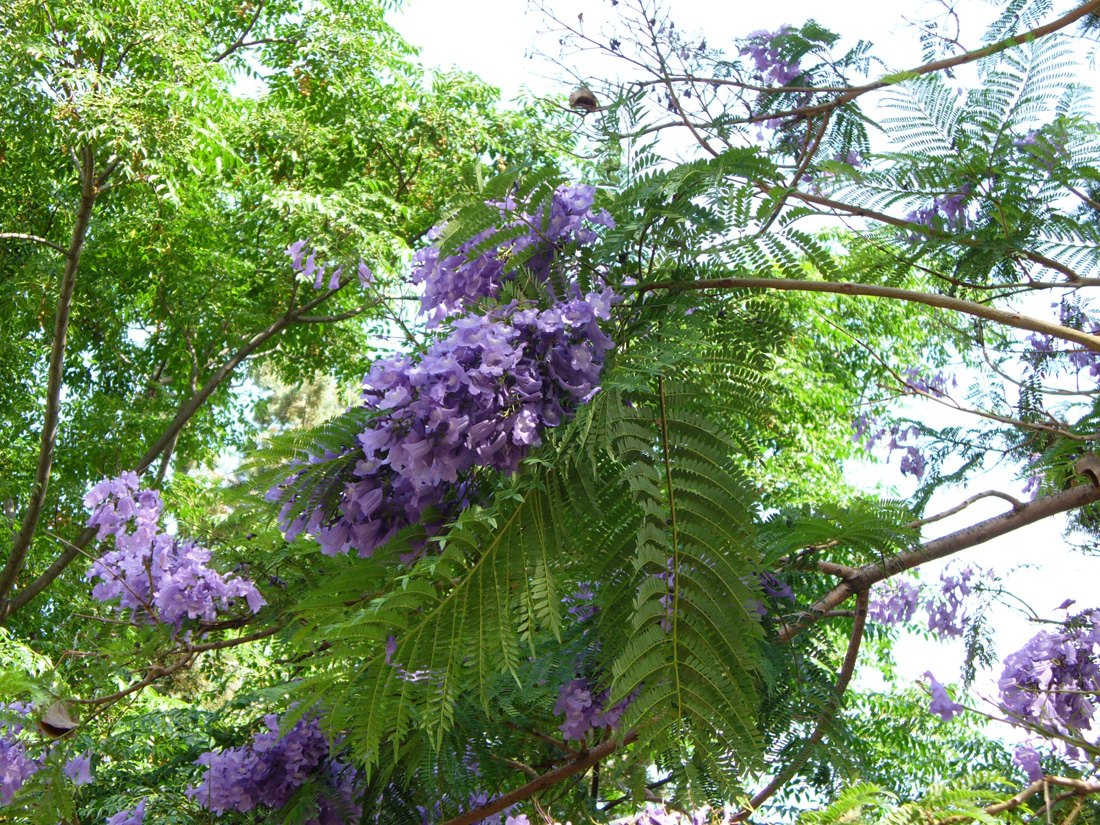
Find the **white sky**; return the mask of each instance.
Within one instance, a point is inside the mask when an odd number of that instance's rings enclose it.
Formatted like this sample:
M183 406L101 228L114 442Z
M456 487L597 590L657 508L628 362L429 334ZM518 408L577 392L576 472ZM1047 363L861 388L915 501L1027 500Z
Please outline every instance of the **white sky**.
M522 0L406 0L403 9L391 19L409 41L420 48L424 64L441 68L456 67L471 71L501 89L506 100L515 98L524 87L535 93L567 95L573 84L553 78L554 68L531 54L537 52L556 53L558 43L547 35L548 24ZM798 25L810 18L843 35L842 48L861 38L877 44L874 51L893 71L921 64L917 30L905 21L922 19L942 11L942 4L931 2L866 2L827 3L820 0L780 0L776 2L720 2L716 0L667 0L678 29L703 32L713 47L760 29L773 30L783 24ZM1100 559L1069 553L1062 538L1064 519L1051 519L962 554L958 558L1005 573L1005 587L1026 598L1042 616L1054 617L1053 609L1065 598L1076 598L1078 608L1096 605L1095 585L1100 579ZM960 644L947 645L909 636L896 649L901 673L915 680L930 667L942 681L956 681L963 654ZM1019 648L1038 628L1008 608L995 613L999 657ZM962 42L969 47L978 46L986 24L991 20L997 6L980 0L959 0L963 21ZM928 512L938 512L974 493L994 487L1019 497L1021 484L1003 472L969 484L966 490L939 494ZM599 17L612 11L609 0L559 0L552 4L561 18L572 22L582 12L587 34L600 31ZM928 528L929 539L1004 511L1008 505L995 499L975 505L960 515ZM991 696L999 668L979 682L978 691ZM885 475L875 474L870 483L897 478L897 456Z

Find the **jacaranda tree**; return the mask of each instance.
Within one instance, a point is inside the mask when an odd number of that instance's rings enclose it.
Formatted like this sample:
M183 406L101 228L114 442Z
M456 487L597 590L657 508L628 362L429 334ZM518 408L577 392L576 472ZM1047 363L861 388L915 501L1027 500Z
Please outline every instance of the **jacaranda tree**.
M1022 649L995 655L987 616L1001 572L967 565L964 551L1038 521L1069 513L1086 548L1100 531L1097 388L1100 323L1088 291L1100 284L1100 140L1080 71L1093 45L1100 0L1077 6L1010 0L979 44L927 23L922 66L896 66L810 21L715 44L646 0L611 0L603 24L547 15L568 67L577 54L602 57L605 75L546 107L504 112L473 78L421 75L375 4L22 4L1 24L0 275L10 287L4 317L6 557L0 575L0 816L19 822L528 823L532 822L967 821L1006 816L1069 822L1096 818L1100 745L1091 727L1100 701L1100 611L1066 602ZM944 666L931 666L921 687L876 693L850 687L861 660L889 672L894 640L905 625L966 642L963 686L983 667L999 673L997 697L967 699ZM874 458L911 483L904 500L863 490L843 469ZM930 540L924 527L992 497L1005 512ZM1013 468L1016 489L972 490L971 479L994 462ZM962 503L933 513L931 495L951 488ZM990 717L1013 729L1011 746L988 736ZM921 566L959 554L936 578Z

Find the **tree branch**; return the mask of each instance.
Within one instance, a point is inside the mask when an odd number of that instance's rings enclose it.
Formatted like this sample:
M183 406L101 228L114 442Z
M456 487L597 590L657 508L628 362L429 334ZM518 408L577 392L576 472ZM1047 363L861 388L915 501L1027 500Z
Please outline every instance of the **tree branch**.
M853 575L834 587L806 611L807 621L783 629L779 635L781 641L790 641L799 631L822 615L835 609L852 595L866 590L876 583L904 571L976 546L1056 514L1069 511L1100 501L1100 486L1092 483L1078 486L1026 503L1007 512L922 544L917 548L881 562L870 563L858 569Z
M64 361L72 302L80 259L97 195L94 151L86 146L82 152L80 177L81 183L81 196L60 286L47 375L47 385L38 461L33 484L20 530L13 541L10 555L0 575L0 602L10 592L22 569L25 558L34 537L46 500L55 452L60 409L60 401L64 375Z
M246 26L234 42L219 54L213 58L212 62L217 63L223 60L245 45L245 40L256 24L264 8L264 0L258 0L255 11Z
M590 768L612 753L637 739L637 732L631 731L626 734L621 741L608 740L578 755L576 759L542 775L521 787L447 821L441 825L473 825L492 815L533 796L542 790Z
M32 234L11 232L0 233L0 240L5 239L23 240L50 248L64 255L68 256L69 250L62 246L46 239Z
M171 675L184 667L199 653L229 648L246 644L274 635L284 628L281 624L246 636L189 646L175 652L183 657L167 667L152 665L148 669L145 677L129 686L114 693L88 699L80 699L72 698L67 701L75 704L96 705L113 703L143 689L158 680Z
M852 87L830 100L814 105L738 119L730 122L737 123L754 123L772 119L825 113L841 107L867 93L896 85L919 76L943 71L988 57L1056 32L1100 9L1100 0L1090 0L1051 22L980 48L952 57L924 64L906 71L894 72L873 82ZM784 91L780 88L772 91Z
M768 289L802 291L887 298L952 310L1017 328L1030 330L1079 344L1093 351L1100 352L1100 337L1085 332L1010 311L997 309L978 303L939 294L879 285L846 282L806 281L797 279L767 278L725 278L688 281L667 281L641 285L635 289L642 292L661 290L672 292L709 289Z
M984 808L985 813L992 816L1018 808L1034 795L1045 790L1051 785L1068 788L1070 792L1065 798L1100 793L1100 782L1091 782L1079 779L1055 776L1047 776L1035 781L1008 800ZM973 816L962 814L949 817L939 821L938 825L954 825L975 820Z
M812 733L805 741L797 757L781 771L739 811L732 816L731 822L742 822L750 816L789 781L805 764L814 749L823 739L830 721L834 719L841 701L854 673L865 628L869 601L868 591L864 590L858 594L851 635L843 663L836 680L832 700L819 716Z

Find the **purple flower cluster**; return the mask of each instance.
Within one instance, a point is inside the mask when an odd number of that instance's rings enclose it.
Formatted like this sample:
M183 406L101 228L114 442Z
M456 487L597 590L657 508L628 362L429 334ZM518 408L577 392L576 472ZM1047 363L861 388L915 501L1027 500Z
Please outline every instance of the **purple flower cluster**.
M86 752L69 759L63 767L64 774L77 786L89 784L93 781L91 771L91 760L90 753Z
M1090 729L1100 696L1100 612L1088 611L1067 621L1055 632L1043 631L1035 635L1024 647L1008 656L999 683L1003 705L1010 714L1023 722L1036 724L1060 733L1078 733Z
M1012 762L1023 770L1031 781L1037 781L1043 778L1044 774L1041 761L1041 756L1035 748L1027 744L1022 744L1015 749Z
M761 30L748 35L746 43L740 50L740 54L749 56L753 62L757 71L766 83L784 86L797 78L802 73L798 63L784 60L776 44L790 31L790 26L784 25L774 32Z
M890 436L886 444L888 450L887 461L889 461L895 451L900 450L902 454L899 469L903 475L911 475L919 481L923 476L926 469L926 457L916 445L904 442L920 437L920 430L914 426L904 427L896 423L888 428L878 426L877 421L869 414L861 414L853 424L854 433L853 441L858 441L870 434L867 439L866 448L869 452L881 441Z
M93 563L86 575L87 579L100 579L91 592L100 601L119 599L121 608L132 610L135 616L180 627L186 619L212 620L236 598L243 598L252 612L257 612L266 602L253 583L240 577L224 575L208 566L211 552L190 541L180 541L162 531L160 522L163 505L158 491L139 490L137 473L125 472L119 478L101 481L85 496L84 503L92 512L88 525L98 528L98 540L113 536L116 549L105 553Z
M533 214L518 213L512 201L499 205L503 226L488 229L461 244L454 254L442 258L439 246L430 245L414 254L412 282L424 285L421 312L426 315L429 326L437 326L450 316L470 311L479 300L496 297L502 285L516 274L515 259L521 260L524 268L540 283L549 282L553 263L562 261L562 252L568 247L589 245L598 238L592 226L614 227L614 222L606 211L592 211L596 188L586 185L559 187L552 196L548 213L542 205ZM431 240L439 239L444 227L436 227L428 233ZM491 239L498 235L506 239L494 245Z
M305 717L284 734L280 734L278 718L271 713L263 718L267 731L254 735L250 743L241 747L203 754L196 762L207 767L201 784L186 791L188 796L218 815L227 811L248 812L257 807L281 809L302 785L311 780L320 782L324 788L318 803L318 813L308 825L334 825L357 820L362 811L356 803L358 775L354 768L331 757L329 744L315 717Z
M476 489L475 471L480 468L511 474L548 427L557 427L595 394L606 353L614 344L599 327L618 298L609 288L583 293L569 267L568 249L595 241L594 225L614 226L607 212L592 212L593 186L558 187L550 201L529 214L520 212L513 202L495 205L505 223L464 243L454 255L443 257L435 244L415 254L413 280L424 285L423 310L431 327L449 319L450 330L417 355L397 355L378 360L364 379L363 406L373 417L353 448L307 459L315 463L344 456L353 463L338 502L304 506L302 481L308 475L300 472L268 493L269 500L283 503L280 520L288 540L308 531L330 556L353 549L367 557L404 527L421 522L430 532L469 503ZM503 283L514 276L519 266L546 285L554 303L542 310L515 301L482 314L470 312L479 299L496 297ZM304 259L303 241L288 248L294 267L310 271L310 258ZM438 240L443 230L437 226L429 236Z
M935 197L930 206L920 208L909 212L905 219L911 223L917 224L933 229L962 230L967 224L966 201L972 190L968 184L963 184L957 192ZM909 234L909 241L916 242L923 241L925 237L922 233L917 232Z
M927 614L928 629L944 637L953 638L962 635L970 616L970 598L975 592L976 578L984 575L979 569L969 566L948 568L942 572L939 589L925 600L923 606ZM911 621L920 603L920 587L903 579L876 586L869 608L868 618L886 625Z
M914 367L909 367L903 373L906 386L916 391L938 397L946 397L949 380L941 370L930 377ZM957 386L957 381L951 377L950 382L951 386Z
M918 606L920 593L919 587L911 582L903 580L892 580L874 588L874 595L869 604L868 619L883 624L895 624L907 622L911 620Z
M24 743L16 739L23 730L23 720L29 717L33 710L32 704L21 702L13 702L6 704L0 704L0 780L0 806L10 804L14 795L30 777L38 771L41 765L39 761L31 758L28 754Z
M581 582L573 593L565 597L566 612L578 622L585 622L597 615L600 608L594 603L596 595L590 583Z
M953 701L948 694L945 687L937 680L929 670L923 675L928 678L930 684L929 688L931 696L930 710L938 715L945 721L949 721L965 709L962 705Z
M1077 348L1062 350L1056 347L1056 340L1053 336L1033 333L1026 339L1031 351L1025 352L1025 359L1040 375L1045 374L1052 360L1064 357L1066 366L1078 374L1087 369L1088 377L1094 381L1100 378L1100 353L1083 348ZM1100 336L1100 324L1090 318L1086 307L1075 301L1062 300L1051 305L1058 309L1059 323L1064 326Z
M974 591L974 577L980 573L976 568L969 566L953 568L941 572L940 590L926 601L925 607L928 614L928 629L944 637L954 638L961 636L969 619L968 598Z
M590 730L601 728L616 729L623 714L633 700L633 694L608 709L609 690L594 696L592 686L586 679L575 679L562 685L553 713L560 715L564 714L565 720L560 729L565 740L584 740Z
M600 329L599 320L608 318L615 295L608 290L576 296L542 311L509 306L487 315L471 315L454 321L452 334L435 342L419 357L403 355L379 359L364 380L364 406L378 414L358 439L361 454L332 518L319 510L286 523L294 504L292 497L284 508L284 526L289 539L305 530L315 535L327 555L354 549L366 557L403 527L419 522L430 508L457 510L463 506L469 474L476 466L512 473L531 447L539 445L544 428L557 426L596 393L605 354L614 344ZM286 492L277 488L269 497L287 499Z
M15 793L21 788L25 781L35 774L40 767L38 762L29 757L23 743L7 736L0 734L0 806L10 804Z
M143 797L134 808L121 811L108 818L105 825L143 825L145 813L146 800Z
M327 285L325 281L325 266L317 264L315 253L308 248L308 242L304 239L300 239L286 248L285 252L291 259L292 269L307 281L311 282L314 289L326 288L332 290L340 287L343 268L339 266L333 268L329 275ZM361 259L358 266L358 275L361 286L367 287L373 280L373 273Z

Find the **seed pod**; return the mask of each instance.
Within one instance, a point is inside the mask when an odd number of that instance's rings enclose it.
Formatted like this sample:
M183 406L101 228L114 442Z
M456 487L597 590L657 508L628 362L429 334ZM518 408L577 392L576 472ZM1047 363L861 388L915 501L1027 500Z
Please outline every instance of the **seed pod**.
M593 92L585 86L582 85L575 89L571 94L569 98L569 104L571 108L582 111L587 114L599 110L600 106Z
M46 736L53 739L61 738L78 727L79 723L73 718L67 704L60 700L56 700L48 707L37 722L38 729Z

